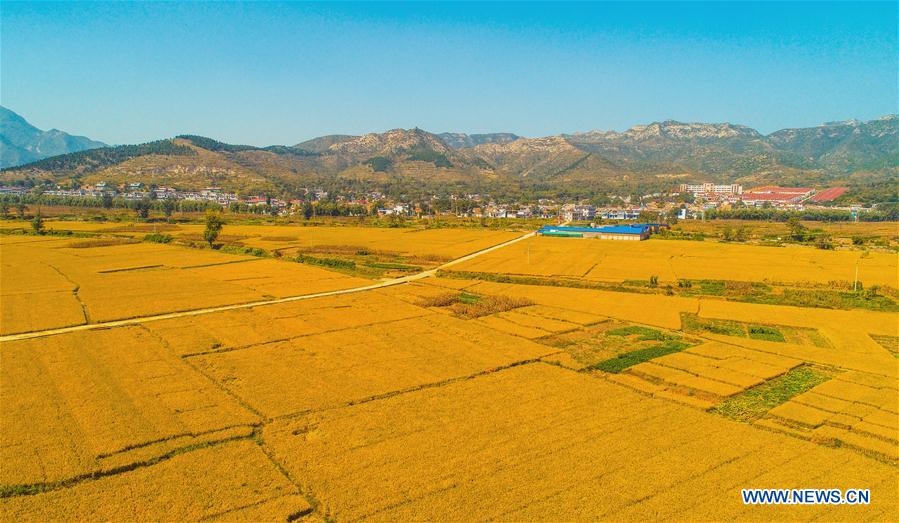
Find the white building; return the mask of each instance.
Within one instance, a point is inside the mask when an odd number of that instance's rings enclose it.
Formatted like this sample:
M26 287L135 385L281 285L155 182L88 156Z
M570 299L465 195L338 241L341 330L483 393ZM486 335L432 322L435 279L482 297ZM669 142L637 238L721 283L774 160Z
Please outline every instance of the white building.
M704 183L700 184L681 184L679 187L680 192L692 193L694 196L702 194L742 194L743 190L742 185L735 184L729 185L719 185L711 183Z

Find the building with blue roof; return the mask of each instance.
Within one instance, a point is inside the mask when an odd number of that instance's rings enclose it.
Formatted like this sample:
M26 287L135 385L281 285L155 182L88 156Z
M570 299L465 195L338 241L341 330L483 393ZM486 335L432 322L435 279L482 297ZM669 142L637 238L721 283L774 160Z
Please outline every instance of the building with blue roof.
M543 227L537 231L537 235L563 237L592 238L614 240L623 240L638 241L647 239L653 231L653 227L648 224L622 225L595 227L555 226L548 225Z

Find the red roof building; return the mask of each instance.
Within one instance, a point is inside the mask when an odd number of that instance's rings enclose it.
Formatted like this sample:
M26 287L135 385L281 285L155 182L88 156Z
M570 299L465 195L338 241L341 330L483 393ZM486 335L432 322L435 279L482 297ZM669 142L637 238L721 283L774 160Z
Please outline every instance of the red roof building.
M847 187L833 187L825 190L816 194L810 198L810 201L815 202L829 202L834 200L840 197L847 191Z

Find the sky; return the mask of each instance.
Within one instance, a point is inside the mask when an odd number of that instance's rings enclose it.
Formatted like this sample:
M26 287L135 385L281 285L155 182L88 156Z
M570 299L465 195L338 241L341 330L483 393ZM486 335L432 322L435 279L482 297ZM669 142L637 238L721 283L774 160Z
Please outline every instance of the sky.
M593 130L623 130L638 124L667 120L738 123L769 133L782 128L813 126L827 121L874 118L897 111L897 3L731 3L373 3L18 3L2 1L0 5L0 103L43 129L56 128L113 144L142 142L184 134L199 134L228 142L254 145L293 144L325 134L361 134L415 126L434 132L513 132L528 137Z

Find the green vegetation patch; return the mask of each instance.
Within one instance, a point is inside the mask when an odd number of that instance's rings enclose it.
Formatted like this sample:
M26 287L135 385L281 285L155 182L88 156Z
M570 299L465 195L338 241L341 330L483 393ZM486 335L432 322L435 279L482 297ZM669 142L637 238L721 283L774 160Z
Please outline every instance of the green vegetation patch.
M683 341L671 340L654 346L621 354L616 357L597 363L589 368L611 373L618 373L628 368L653 359L670 354L681 351L691 346L691 344Z
M431 163L437 167L441 167L448 168L452 167L452 164L444 154L428 149L419 149L412 151L408 157L408 160L413 161L422 161Z
M749 422L761 418L764 414L794 397L815 387L831 378L829 375L808 365L803 365L793 369L782 375L726 400L714 408L711 412L739 421Z
M628 286L624 284L601 282L572 278L549 277L525 275L514 275L497 273L439 270L437 276L447 278L456 279L486 281L524 285L545 286L589 289L648 294L658 294L655 290L649 289L647 283L641 280L638 285Z
M170 243L174 239L171 235L159 233L152 233L144 236L143 240L147 242L166 244Z
M393 164L392 160L386 157L380 156L376 156L368 159L365 163L369 165L374 172L387 172L391 168Z
M771 292L771 287L766 284L758 282L750 282L727 280L696 280L680 279L677 286L679 293L686 296L695 296L699 295L710 296L720 296L729 298L738 299L742 297L764 295Z
M233 254L239 254L250 255L258 257L265 257L269 254L267 251L261 248L248 247L236 245L223 245L219 250L226 253Z
M379 262L369 262L364 265L369 267L382 269L395 270L407 271L412 272L417 272L422 270L422 267L413 265L408 265L399 263Z
M755 339L778 342L785 342L784 335L776 328L766 326L750 325L748 328L748 334L750 338Z
M354 261L344 260L336 258L323 258L310 256L302 254L298 254L295 259L296 262L301 263L332 268L343 269L356 269L356 264Z
M821 289L803 289L785 288L781 294L771 294L738 298L738 301L755 303L804 307L839 309L851 309L855 308L887 312L899 312L899 303L887 296L880 294L877 289L872 289L857 291L837 291Z
M682 313L681 317L683 330L687 332L716 334L739 337L747 337L744 324L736 321L700 318L697 314Z

